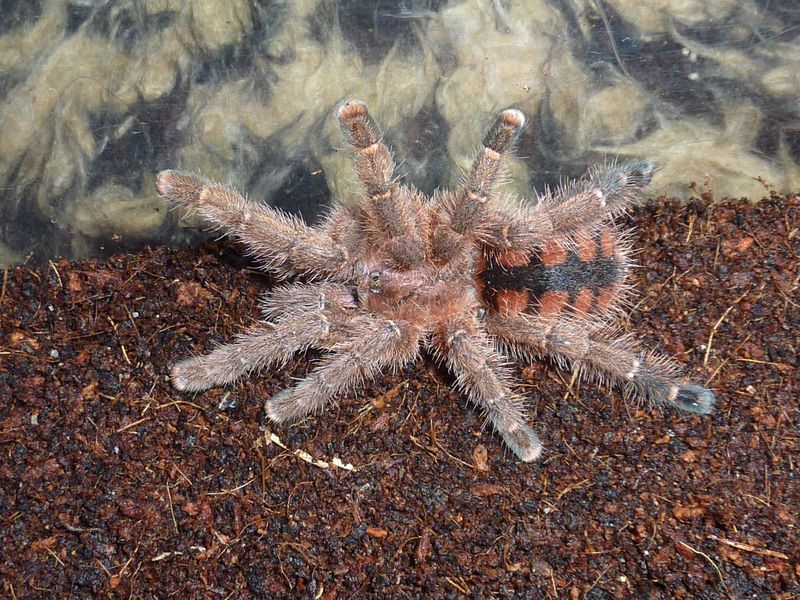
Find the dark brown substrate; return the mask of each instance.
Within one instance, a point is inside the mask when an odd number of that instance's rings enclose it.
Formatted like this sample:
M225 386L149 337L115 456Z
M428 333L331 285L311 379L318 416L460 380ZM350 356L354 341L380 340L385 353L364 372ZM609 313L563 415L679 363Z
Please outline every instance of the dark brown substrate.
M317 460L352 462L357 471L311 464L270 442L262 400L308 370L310 360L300 357L284 370L195 396L174 391L165 377L169 363L226 340L257 316L257 295L269 283L225 244L175 252L163 248L101 262L58 262L39 268L16 267L0 274L0 577L3 597L274 598L419 598L796 598L800 587L800 427L797 347L800 328L800 199L774 196L757 204L723 203L711 208L660 201L636 211L639 297L627 327L645 342L678 357L696 382L710 384L717 396L716 412L705 418L625 404L617 391L586 384L569 388L570 376L547 364L520 365L520 375L531 401L531 420L546 445L543 461L528 466L515 460L452 388L451 378L427 360L378 380L323 415L291 428L270 427L290 450L304 450Z

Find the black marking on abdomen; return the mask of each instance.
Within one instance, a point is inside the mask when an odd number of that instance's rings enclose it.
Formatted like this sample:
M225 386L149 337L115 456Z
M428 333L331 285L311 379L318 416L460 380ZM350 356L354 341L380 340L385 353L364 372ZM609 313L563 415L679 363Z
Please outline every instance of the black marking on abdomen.
M616 256L606 257L601 250L600 232L594 237L595 251L593 260L583 261L575 250L571 249L565 252L565 261L554 265L546 265L539 256L533 255L528 263L521 266L505 267L492 260L482 275L487 296L491 300L502 290L525 291L529 292L531 302L535 303L548 292L565 292L569 298L568 303L572 305L581 290L588 289L594 292L610 288L620 280L623 274Z

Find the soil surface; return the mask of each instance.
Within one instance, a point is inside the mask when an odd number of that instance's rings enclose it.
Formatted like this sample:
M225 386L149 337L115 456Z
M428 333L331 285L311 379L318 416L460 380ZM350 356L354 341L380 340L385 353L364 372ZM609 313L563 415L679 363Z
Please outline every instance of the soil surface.
M631 214L641 267L633 273L639 291L631 317L623 324L647 345L676 356L692 379L716 390L716 410L707 418L623 402L619 390L572 384L570 375L544 363L518 367L534 425L546 445L540 462L521 465L454 390L450 376L426 358L398 374L387 374L321 415L291 427L267 426L262 401L309 370L313 357L299 357L280 372L270 371L235 386L195 395L174 391L166 377L169 363L225 341L258 316L257 295L272 283L226 243L175 252L162 248L99 262L53 262L40 268L16 267L0 273L0 578L5 598L131 597L142 598L797 598L800 591L800 429L798 370L800 319L800 198L774 196L759 203L729 202L710 207L660 200Z

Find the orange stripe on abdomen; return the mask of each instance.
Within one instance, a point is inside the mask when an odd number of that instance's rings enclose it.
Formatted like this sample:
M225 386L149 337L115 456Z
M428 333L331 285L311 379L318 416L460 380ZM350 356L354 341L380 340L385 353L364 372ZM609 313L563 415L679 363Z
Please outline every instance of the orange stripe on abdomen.
M593 307L594 297L594 292L588 288L583 288L577 293L573 302L572 303L572 307L575 312L586 315L590 314Z
M537 303L533 305L539 315L546 316L555 316L564 310L569 301L569 294L564 291L548 291L537 298Z
M567 257L567 252L558 241L549 241L542 246L537 254L540 261L546 266L554 266L564 263Z
M499 253L481 266L479 288L487 306L507 314L517 313L525 310L553 317L565 311L576 313L584 317L605 313L612 308L618 300L626 273L624 247L619 244L619 237L614 227L603 225L580 231L569 239L561 238L548 241L530 255L514 250Z
M529 294L527 290L499 290L495 296L495 306L498 312L504 315L508 316L524 312L529 305Z

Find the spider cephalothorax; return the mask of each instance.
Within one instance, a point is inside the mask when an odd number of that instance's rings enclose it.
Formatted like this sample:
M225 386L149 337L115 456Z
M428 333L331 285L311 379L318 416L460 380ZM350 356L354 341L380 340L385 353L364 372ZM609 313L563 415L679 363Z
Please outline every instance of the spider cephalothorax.
M313 347L327 352L308 377L266 401L266 413L273 421L284 422L321 411L330 400L388 369L415 360L424 346L453 373L457 385L484 414L516 456L529 462L541 454L542 444L525 419L523 398L513 389L513 377L506 355L525 358L549 356L587 376L623 385L628 395L698 413L710 412L714 395L704 387L680 382L675 364L665 357L637 350L631 338L603 335L610 318L622 303L628 266L627 245L611 219L638 200L641 187L649 182L653 167L648 162L609 165L528 205L514 204L493 194L505 153L511 151L526 121L518 109L501 111L459 188L428 197L394 179L394 161L363 101L349 101L337 110L344 135L355 151L356 172L363 186L363 201L356 206L338 206L321 226L313 227L267 206L251 204L233 190L202 178L172 171L161 172L157 184L160 195L199 214L206 221L236 237L266 268L281 275L296 274L308 281L276 288L264 300L264 321L207 355L187 359L172 366L172 383L180 390L198 391L234 381L255 369L282 365L294 354Z

